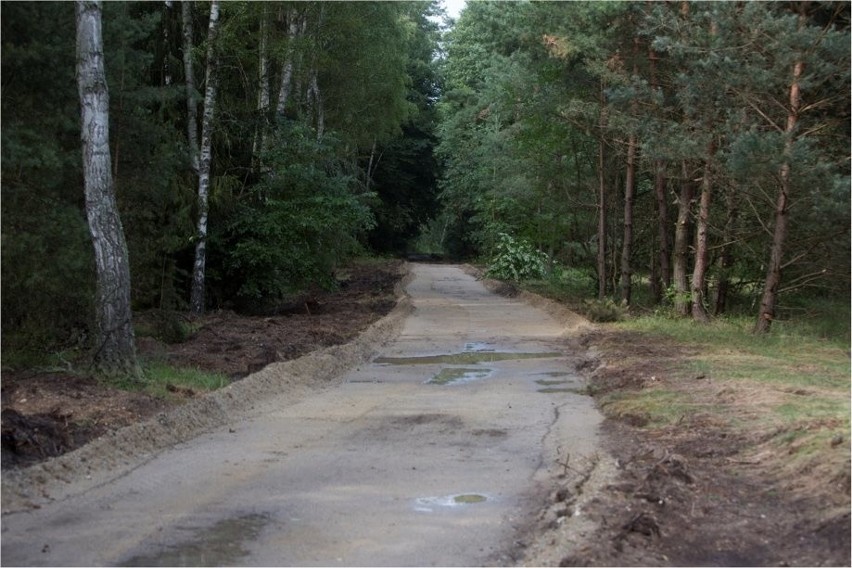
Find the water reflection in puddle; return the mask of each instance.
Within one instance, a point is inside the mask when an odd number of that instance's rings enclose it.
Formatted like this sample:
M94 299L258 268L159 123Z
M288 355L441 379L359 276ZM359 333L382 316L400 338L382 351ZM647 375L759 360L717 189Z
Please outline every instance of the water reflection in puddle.
M427 382L427 384L437 384L441 385L452 384L465 383L485 378L491 375L493 371L489 369L450 368L444 368Z
M470 351L454 354L435 355L414 357L378 357L373 362L377 364L398 365L457 364L475 364L485 362L490 362L544 358L555 358L563 355L559 352L522 352Z
M465 494L459 494L436 497L423 497L415 499L414 511L430 513L437 509L449 509L482 503L492 499L486 495L475 493L467 493Z

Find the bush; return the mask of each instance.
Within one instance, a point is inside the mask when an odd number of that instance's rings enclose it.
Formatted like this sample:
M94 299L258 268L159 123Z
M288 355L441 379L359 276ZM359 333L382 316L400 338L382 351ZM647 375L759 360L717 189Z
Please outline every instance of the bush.
M608 298L604 300L585 300L583 306L584 315L591 321L600 323L607 322L614 322L622 320L626 311L625 307L616 304L612 299Z
M137 337L148 336L168 344L175 344L182 343L188 340L197 332L198 328L188 322L185 315L179 312L166 310L156 310L134 315L134 326Z
M328 132L320 143L311 130L297 124L282 124L281 129L270 143L272 149L265 162L270 168L262 181L250 188L243 200L237 204L215 241L217 251L221 256L221 273L216 275L222 285L230 287L225 296L236 299L242 308L263 308L273 305L285 297L315 287L332 288L336 283L333 277L334 267L361 249L359 238L375 223L364 196L353 193L354 178L346 173L346 165L336 156L333 135Z
M486 276L506 280L511 280L517 282L523 280L540 280L546 277L549 258L547 254L536 249L529 241L522 239L516 239L505 233L500 233L493 257L486 272Z

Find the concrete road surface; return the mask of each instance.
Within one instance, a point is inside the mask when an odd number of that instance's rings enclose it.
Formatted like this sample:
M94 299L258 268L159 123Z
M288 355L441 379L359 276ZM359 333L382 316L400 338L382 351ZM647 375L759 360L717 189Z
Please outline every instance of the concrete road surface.
M540 506L549 478L558 470L557 461L595 453L599 418L574 367L577 355L567 351L563 327L543 311L491 293L455 265L413 265L415 278L408 287L415 308L400 336L370 363L348 373L343 384L292 404L272 399L266 412L231 427L223 427L172 448L117 479L34 510L7 515L2 518L2 565L243 565L402 566L511 564L509 555L519 531Z

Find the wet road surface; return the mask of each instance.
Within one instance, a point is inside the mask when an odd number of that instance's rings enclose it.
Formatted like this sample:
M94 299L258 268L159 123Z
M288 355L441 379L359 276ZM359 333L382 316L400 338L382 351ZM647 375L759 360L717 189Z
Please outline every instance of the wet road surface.
M270 400L269 411L231 427L223 427L172 448L118 479L35 510L3 517L2 558L3 565L207 565L346 566L505 565L518 530L538 508L559 457L594 454L599 417L574 366L578 354L567 352L562 326L541 310L491 293L455 265L413 265L415 278L407 288L415 308L399 337L370 363L347 373L343 384L292 404Z

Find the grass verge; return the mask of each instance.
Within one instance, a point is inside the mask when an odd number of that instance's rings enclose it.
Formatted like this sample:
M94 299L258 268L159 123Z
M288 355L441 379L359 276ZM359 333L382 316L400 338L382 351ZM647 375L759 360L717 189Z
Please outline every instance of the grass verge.
M685 433L697 425L699 432L707 425L740 442L739 461L756 466L788 485L820 493L841 489L848 497L850 484L850 412L850 305L843 299L805 297L787 298L789 305L780 311L770 334L753 335L754 314L717 318L705 325L671 315L666 309L649 305L636 310L644 315L629 315L625 308L610 301L590 302L590 277L574 270L548 280L521 283L523 288L558 301L598 322L600 331L590 342L598 349L607 367L604 380L590 385L603 412L656 435L664 431Z
M653 357L658 350L658 376L640 378L640 389L618 389L600 398L601 406L611 416L643 417L639 425L652 427L676 427L680 423L690 423L699 416L734 432L745 441L741 459L768 466L781 477L805 482L805 476L815 483L837 481L848 486L850 462L850 364L848 344L842 339L830 340L789 328L764 337L751 334L751 321L744 318L718 319L707 325L696 325L693 321L655 316L645 316L605 326L614 332L636 336L636 341L652 347L643 357ZM637 358L619 363L626 368L642 368L642 351ZM668 357L666 352L676 351L678 356Z
M128 382L115 385L125 390L138 391L159 398L174 401L216 390L230 384L230 380L225 374L208 372L198 369L174 367L161 362L152 361L143 363L144 380L140 382Z

